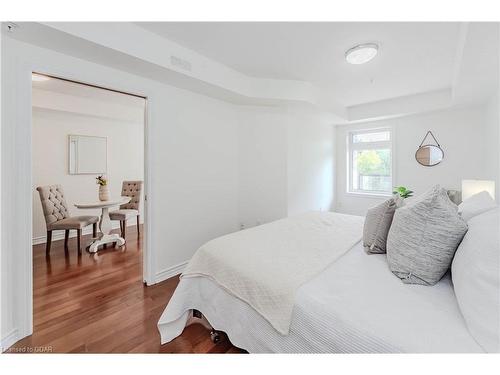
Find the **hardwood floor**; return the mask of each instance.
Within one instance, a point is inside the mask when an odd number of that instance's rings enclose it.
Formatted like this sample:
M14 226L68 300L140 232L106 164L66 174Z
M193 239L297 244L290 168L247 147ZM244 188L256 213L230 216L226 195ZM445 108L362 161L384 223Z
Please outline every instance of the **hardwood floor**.
M225 335L217 345L211 342L208 329L198 324L188 326L181 336L169 343L161 346L156 324L178 282L178 276L147 288L142 282L142 230L139 239L133 227L127 227L127 245L115 249L111 247L92 255L85 251L79 257L77 253L76 238L70 239L68 253L64 253L63 240L53 242L50 256L46 257L44 244L33 246L34 284L34 334L16 343L8 352L133 353L239 353L243 351L234 347ZM83 244L89 240L89 236L84 236Z

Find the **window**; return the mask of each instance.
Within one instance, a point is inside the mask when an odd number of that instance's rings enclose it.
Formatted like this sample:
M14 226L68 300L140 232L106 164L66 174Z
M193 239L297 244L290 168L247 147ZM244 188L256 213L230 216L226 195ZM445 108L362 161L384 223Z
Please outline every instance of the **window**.
M391 129L377 129L375 130L358 131L349 133L348 138L349 156L348 154L349 166L349 182L348 191L354 193L382 194L383 195L391 194L392 190L392 150Z

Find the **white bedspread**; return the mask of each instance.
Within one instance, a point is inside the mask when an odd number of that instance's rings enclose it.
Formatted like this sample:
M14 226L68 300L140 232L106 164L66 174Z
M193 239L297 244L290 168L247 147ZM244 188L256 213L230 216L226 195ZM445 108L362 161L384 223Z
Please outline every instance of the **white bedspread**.
M363 217L327 212L312 212L280 220L267 224L221 237L208 242L199 249L189 263L181 278L204 276L209 278L230 293L250 305L259 313L281 334L288 334L296 295L298 288L313 278L350 249L362 237Z
M226 332L233 344L252 353L367 353L396 352L419 353L452 352L484 352L468 331L455 297L450 276L446 276L434 286L408 285L403 283L389 271L385 255L366 255L360 242L316 277L299 288L296 298L289 335L284 336L278 333L265 319L246 303L228 293L206 277L185 278L181 280L158 324L162 343L168 342L182 333L192 308L202 312L215 329Z

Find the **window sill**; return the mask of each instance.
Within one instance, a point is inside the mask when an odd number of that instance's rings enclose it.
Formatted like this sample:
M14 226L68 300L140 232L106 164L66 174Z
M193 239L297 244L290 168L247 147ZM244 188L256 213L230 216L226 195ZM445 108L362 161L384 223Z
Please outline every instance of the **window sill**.
M351 192L349 191L345 194L352 196L370 198L388 198L392 197L392 193L379 193L359 192Z

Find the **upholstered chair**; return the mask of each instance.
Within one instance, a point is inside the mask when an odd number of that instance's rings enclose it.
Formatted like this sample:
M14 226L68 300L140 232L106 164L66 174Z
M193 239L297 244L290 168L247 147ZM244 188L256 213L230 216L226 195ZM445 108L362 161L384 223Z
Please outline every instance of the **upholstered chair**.
M68 209L63 190L61 185L49 185L35 188L39 193L46 224L47 231L46 254L48 255L50 252L53 230L65 230L64 250L68 251L69 230L77 230L77 239L78 253L81 254L81 239L82 229L89 225L93 224L93 237L97 236L97 224L99 220L99 216L69 216Z
M137 225L137 232L139 236L140 230L140 215L139 211L143 181L123 181L122 185L122 189L121 196L126 196L131 198L130 202L125 204L121 205L119 210L112 211L109 213L111 220L120 220L121 237L125 239L126 221L131 218L136 217Z

